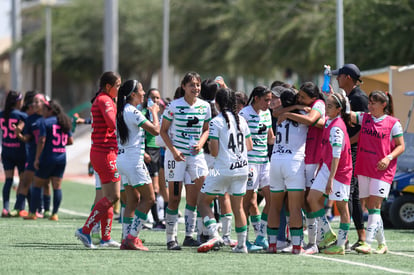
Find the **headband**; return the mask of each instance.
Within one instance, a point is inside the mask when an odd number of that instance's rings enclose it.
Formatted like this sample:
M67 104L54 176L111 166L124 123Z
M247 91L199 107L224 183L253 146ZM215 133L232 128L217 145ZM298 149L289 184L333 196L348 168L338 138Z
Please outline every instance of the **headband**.
M339 107L343 108L343 107L338 97L334 94L332 94L332 98L333 96L339 105Z
M50 107L50 105L48 101L43 94L38 94L34 97L40 99L46 106Z
M126 100L126 98L130 96L135 89L137 88L138 82L137 80L133 80L133 84L132 88L128 94L124 96L124 100Z

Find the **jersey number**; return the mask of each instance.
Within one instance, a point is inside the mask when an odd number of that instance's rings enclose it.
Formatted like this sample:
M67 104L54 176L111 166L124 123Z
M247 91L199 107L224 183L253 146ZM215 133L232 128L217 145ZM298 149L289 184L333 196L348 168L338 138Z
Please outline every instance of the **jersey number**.
M15 139L16 137L16 135L13 130L14 129L13 125L15 125L18 121L17 119L13 118L9 118L8 121L8 128L5 124L5 119L1 117L0 122L1 129L3 133L3 138L5 138L8 136L10 137L8 138Z
M275 139L275 143L278 144L282 142L282 133L279 131L277 131ZM285 125L286 132L285 130L286 135L285 140L285 144L288 144L289 142L289 126L290 124L289 123ZM277 126L280 127L282 126Z
M54 146L58 146L60 145L64 146L67 144L68 140L68 134L64 133L63 133L60 131L61 127L60 125L53 125L53 137L52 143Z
M236 153L236 146L241 154L244 150L244 137L242 133L238 133L236 136L236 141L232 132L229 137L228 148L228 149L233 151L233 153Z

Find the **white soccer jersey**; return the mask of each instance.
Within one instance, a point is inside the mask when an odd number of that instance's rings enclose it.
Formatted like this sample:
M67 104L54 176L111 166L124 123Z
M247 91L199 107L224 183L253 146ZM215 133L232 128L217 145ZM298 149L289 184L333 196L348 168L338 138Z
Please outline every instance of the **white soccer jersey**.
M221 175L230 175L228 176L244 175L248 175L248 163L246 143L246 138L250 137L250 130L244 118L239 115L239 122L240 132L237 128L237 125L235 119L231 113L227 112L230 123L230 130L222 113L221 113L212 120L209 125L209 138L219 140L219 150L214 165L214 169Z
M303 160L305 156L305 148L307 136L308 126L289 120L284 120L281 124L277 125L275 135L275 142L273 148L272 154L272 158L283 159L288 159Z
M268 148L267 144L268 138L268 132L272 125L271 114L269 110L264 111L260 111L259 114L255 111L251 105L249 105L240 110L240 115L244 117L249 127L253 143L253 150L248 152L248 157L249 163L255 164L259 164L268 163Z
M190 105L185 101L184 96L180 98L172 101L164 112L163 117L171 122L170 131L170 135L173 145L186 156L190 156L190 149L189 145L191 136L198 142L202 133L203 123L211 121L211 111L210 104L198 98L194 104Z
M141 126L147 121L144 115L134 106L128 103L124 107L123 117L128 129L128 140L125 144L121 144L119 137L118 138L118 150L120 154L126 151L124 150L129 150L132 148L136 148L137 153L141 154L141 159L142 161L145 151L145 132Z

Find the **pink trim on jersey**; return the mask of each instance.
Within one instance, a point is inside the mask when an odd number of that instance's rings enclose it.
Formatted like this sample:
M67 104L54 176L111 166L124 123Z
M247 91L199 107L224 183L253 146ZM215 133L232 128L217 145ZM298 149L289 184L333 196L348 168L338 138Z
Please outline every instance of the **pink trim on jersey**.
M102 152L117 151L116 126L116 112L117 108L112 98L105 92L101 92L96 98L91 108L92 120L92 133L91 138L92 140L91 151L98 151Z
M329 140L330 134L332 127L337 127L341 129L344 134L344 138L343 142L345 142L343 150L341 151L341 155L339 159L339 162L336 174L335 173L334 179L346 185L350 185L351 181L352 173L352 161L350 143L349 138L344 121L338 117L332 121L328 127L324 129L322 137L322 142L321 158L322 162L326 164L329 170L331 169L331 165L333 158L332 151L332 147Z
M395 175L397 163L397 159L393 159L386 170L381 171L377 169L377 162L392 152L395 147L395 142L390 136L393 127L398 120L398 119L391 116L387 116L381 121L375 123L371 115L367 113L364 113L359 135L357 157L355 167L355 175L361 175L387 182L391 184Z
M317 164L319 161L321 156L320 154L322 147L321 138L322 140L323 129L315 126L309 126L308 129L305 150L305 164ZM321 101L324 102L322 100L318 99L313 102L310 107L312 108L316 103Z

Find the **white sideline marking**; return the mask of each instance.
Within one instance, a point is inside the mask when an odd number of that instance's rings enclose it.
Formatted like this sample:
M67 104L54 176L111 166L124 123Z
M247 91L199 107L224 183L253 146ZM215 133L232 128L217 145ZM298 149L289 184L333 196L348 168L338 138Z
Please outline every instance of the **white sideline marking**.
M320 259L337 262L353 265L357 265L359 266L366 267L379 270L385 271L393 273L406 274L413 274L412 272L408 272L400 270L383 267L374 265L365 264L363 263L353 262L346 260L339 259L333 258L328 258L323 256L309 255L304 254L304 256L311 257L318 259Z
M386 253L391 254L401 256L411 257L414 258L414 255L404 253L398 252L389 251Z
M70 210L62 208L59 208L59 212L60 212L76 216L89 217L89 214L88 213L84 213Z

